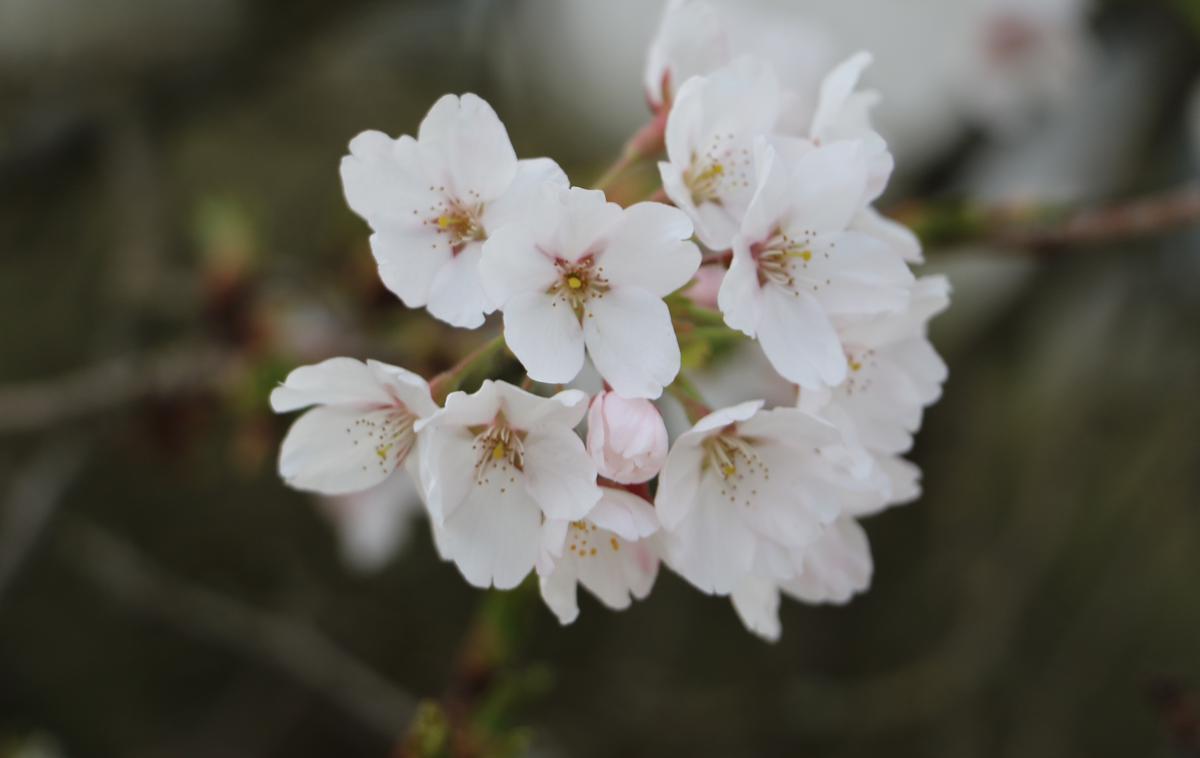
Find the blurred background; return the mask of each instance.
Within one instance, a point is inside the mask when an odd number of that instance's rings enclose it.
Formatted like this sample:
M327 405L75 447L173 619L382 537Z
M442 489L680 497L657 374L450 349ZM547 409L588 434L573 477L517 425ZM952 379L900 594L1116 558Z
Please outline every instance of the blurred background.
M1195 227L1033 250L937 223L948 215L1091 207L1180 193L1200 167L1200 2L1184 0L807 0L724 4L749 31L744 44L829 64L862 47L877 54L866 81L884 94L877 124L896 152L898 172L882 205L926 234L928 271L949 273L956 297L932 333L951 371L943 400L929 411L913 456L925 471L923 499L867 521L877 565L873 588L844 607L783 606L783 641L767 645L745 631L726 600L703 596L664 570L650 599L616 615L585 596L579 621L564 629L537 603L476 592L435 555L410 493L323 501L284 488L273 459L290 419L270 415L265 395L292 367L334 355L380 358L433 376L482 339L407 310L377 283L364 224L344 206L336 167L350 137L367 128L410 134L439 94L474 90L495 104L521 156L553 156L580 185L591 183L645 118L640 70L661 2L598 0L0 0L0 756L384 756L401 753L414 716L436 742L438 712L418 702L478 686L492 693L479 719L509 753L545 756L1200 756L1200 234ZM464 634L481 612L520 632L490 640L495 663L482 684L463 657ZM715 401L754 394L753 379L718 361L702 382Z

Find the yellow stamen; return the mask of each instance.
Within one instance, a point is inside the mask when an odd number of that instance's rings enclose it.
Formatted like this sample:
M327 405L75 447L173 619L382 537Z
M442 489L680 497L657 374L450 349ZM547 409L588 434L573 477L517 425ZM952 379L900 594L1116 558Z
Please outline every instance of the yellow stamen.
M378 457L382 460L386 460L388 454L394 445L391 444L386 444L377 446L376 451Z
M850 369L855 372L859 371L862 367L862 363L855 361L851 361L849 364Z
M582 281L579 277L575 276L570 276L567 280L568 286L572 289L580 289L582 286Z
M498 461L505 457L507 451L503 442L497 441L492 451L491 455L493 460Z
M723 477L728 478L736 474L736 466L732 465L727 465L722 468Z

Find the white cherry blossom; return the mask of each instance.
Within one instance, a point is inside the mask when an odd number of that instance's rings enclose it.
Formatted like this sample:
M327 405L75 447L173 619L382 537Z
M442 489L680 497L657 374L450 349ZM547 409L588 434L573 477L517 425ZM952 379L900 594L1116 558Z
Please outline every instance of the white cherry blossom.
M451 392L443 408L421 423L418 430L424 437L420 471L421 484L441 555L454 562L471 585L506 589L518 585L534 566L539 554L543 520L577 520L589 513L601 496L593 464L574 428L587 412L587 395L577 390L566 390L550 398L539 397L504 382L486 380L476 393Z
M378 486L411 457L419 440L414 426L436 410L426 381L417 375L401 368L374 361L363 362L339 356L314 365L297 368L270 395L272 410L282 413L313 406L293 424L282 444L279 462L280 475L293 488L332 495L356 492Z
M772 366L787 380L811 389L839 385L845 378L848 364L832 319L899 311L906 307L913 276L895 250L874 237L849 227L865 207L868 181L867 161L860 142L841 141L819 146L809 146L788 156L761 142L758 156L760 183L733 244L733 261L719 292L718 303L728 325L758 339Z
M603 193L595 190L546 188L525 213L530 222L500 229L485 244L481 270L487 290L504 314L504 339L534 380L561 384L575 379L583 366L585 347L598 372L621 396L655 398L676 377L680 366L680 353L669 312L662 298L686 284L699 267L700 253L690 240L692 225L685 214L662 203L641 202L626 209L606 201Z
M854 595L866 590L870 583L873 571L873 562L866 533L854 518L843 516L835 521L812 543L803 548L788 550L785 564L791 573L790 578L781 580L766 573L746 575L731 593L731 601L739 617L749 630L770 641L780 638L781 628L778 613L781 592L802 602L844 604Z
M483 241L495 230L519 218L524 196L546 183L567 186L566 174L549 158L518 161L504 126L488 103L473 94L442 96L423 119L416 138L406 135L394 140L379 131L364 131L350 142L350 154L342 159L341 174L348 205L372 226L371 246L383 283L409 307L426 307L432 315L455 326L477 328L494 308L484 290L478 270Z
M664 559L675 570L700 589L711 594L730 594L746 576L770 568L773 575L789 578L794 570L787 567L787 551L811 545L843 511L843 497L863 497L874 483L830 459L823 450L843 443L837 428L811 415L788 407L762 411L762 401L751 401L708 414L675 441L659 480L655 506L664 529Z
M381 483L366 490L337 496L320 496L316 498L318 509L327 519L335 530L343 560L352 569L362 572L371 572L380 569L403 547L408 539L414 523L421 519L424 509L417 487L408 472L398 469ZM410 463L404 469L414 468Z
M578 615L577 586L582 585L613 611L627 608L633 599L643 599L648 595L657 574L659 559L652 537L660 529L654 508L642 498L623 490L604 487L601 498L585 518L573 521L549 520L545 524L543 553L538 566L540 588L543 599L563 624L572 623Z
M668 119L665 135L668 161L659 163L663 188L672 201L693 219L697 236L704 245L714 250L729 249L756 187L754 147L757 139L770 134L776 126L780 104L779 86L772 68L763 60L745 56L705 76L693 77L682 84Z

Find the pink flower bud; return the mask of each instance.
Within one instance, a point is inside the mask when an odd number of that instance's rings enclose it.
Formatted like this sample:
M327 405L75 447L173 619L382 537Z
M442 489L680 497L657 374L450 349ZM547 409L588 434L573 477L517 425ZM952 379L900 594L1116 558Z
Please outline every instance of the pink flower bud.
M717 308L718 293L726 272L725 266L719 264L707 264L700 267L695 275L696 282L682 293L689 299L698 306L713 309Z
M655 476L663 466L668 450L668 435L661 415L650 401L643 399L625 399L610 390L595 396L589 408L588 417L587 449L600 475L620 484L635 484L644 482Z

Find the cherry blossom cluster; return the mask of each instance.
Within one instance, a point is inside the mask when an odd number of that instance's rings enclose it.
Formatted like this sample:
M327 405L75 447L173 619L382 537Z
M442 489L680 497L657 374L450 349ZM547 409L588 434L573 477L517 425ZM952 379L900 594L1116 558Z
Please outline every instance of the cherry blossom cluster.
M348 205L372 227L371 246L383 284L405 304L459 328L477 329L493 311L502 313L503 341L529 377L525 387L488 379L473 393L457 391L454 371L430 381L400 367L343 357L296 369L270 397L276 412L307 409L282 442L279 472L292 487L331 495L376 491L402 476L411 478L428 513L438 553L476 587L513 588L535 572L546 604L564 624L577 618L579 584L612 609L647 596L662 562L705 593L729 597L746 627L768 639L778 638L781 594L809 602L844 602L869 584L873 561L859 518L917 497L919 471L904 458L926 407L937 399L947 371L926 336L927 321L948 304L947 283L939 277L915 278L908 265L921 259L915 236L872 209L892 171L892 156L868 119L877 95L857 88L870 56L860 53L830 71L815 92L787 90L767 62L732 51L713 9L699 2L671 2L650 51L644 84L654 115L663 202L614 203L600 190L578 188L549 158L518 159L503 124L488 103L473 95L446 95L434 104L414 137L365 132L353 140L340 169ZM697 317L757 341L774 371L797 388L795 404L769 408L757 398L712 411L681 376L680 336ZM666 392L679 398L693 424L671 440L659 408ZM591 397L577 386L589 360L605 387ZM530 390L559 384L549 398Z

